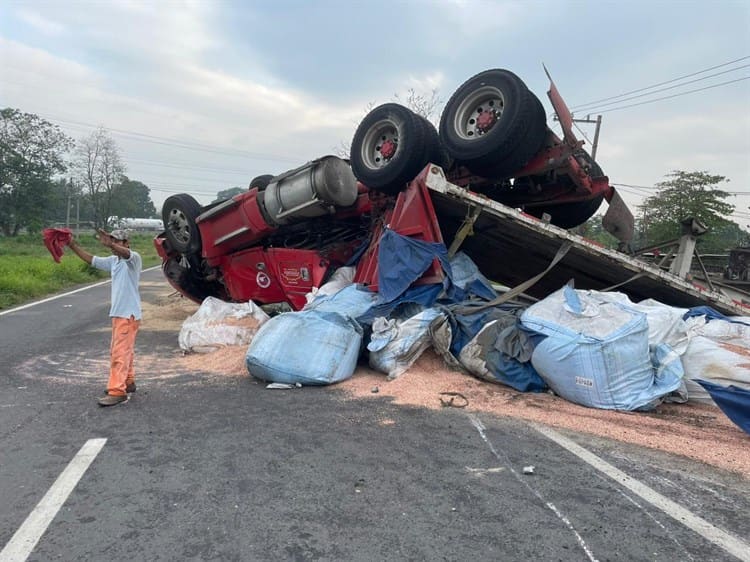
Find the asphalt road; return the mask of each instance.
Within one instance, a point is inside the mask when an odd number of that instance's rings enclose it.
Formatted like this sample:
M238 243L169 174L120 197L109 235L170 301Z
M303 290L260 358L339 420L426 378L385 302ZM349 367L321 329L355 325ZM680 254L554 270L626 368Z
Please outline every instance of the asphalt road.
M94 403L105 387L108 339L108 284L0 315L0 548L0 559L57 560L495 560L750 560L750 485L746 480L690 461L616 442L572 433L548 433L525 422L447 408L438 411L393 405L388 399L350 400L329 387L273 392L249 378L203 376L201 372L140 373L137 392L128 403L104 409ZM177 350L177 334L143 325L137 344L138 353L163 355L166 366ZM158 270L145 273L144 301L154 300L165 293ZM76 456L86 443L98 447L95 453ZM69 486L69 496L59 492L60 482Z

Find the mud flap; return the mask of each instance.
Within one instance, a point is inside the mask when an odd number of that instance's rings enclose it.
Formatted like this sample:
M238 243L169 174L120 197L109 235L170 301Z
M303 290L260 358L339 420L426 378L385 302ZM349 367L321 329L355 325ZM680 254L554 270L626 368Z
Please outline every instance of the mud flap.
M623 200L613 187L611 191L611 196L607 196L609 207L602 220L602 224L605 230L611 234L619 240L623 246L629 247L633 237L634 231L634 218L632 213Z

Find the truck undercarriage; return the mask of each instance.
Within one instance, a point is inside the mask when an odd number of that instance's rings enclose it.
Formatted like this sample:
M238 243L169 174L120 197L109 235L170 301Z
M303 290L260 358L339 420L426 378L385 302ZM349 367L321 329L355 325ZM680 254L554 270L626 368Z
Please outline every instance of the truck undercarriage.
M572 133L572 118L552 80L548 95L563 129L562 139L547 128L543 106L518 77L506 70L488 70L470 79L457 90L445 106L439 129L407 108L393 103L376 107L363 119L353 137L350 163L329 155L277 176L266 175L253 179L248 191L223 202L203 208L187 193L169 197L161 210L166 230L154 240L168 281L183 294L200 303L207 295L238 302L252 300L261 304L286 303L295 311L306 304L305 295L324 283L335 270L344 265L356 266L355 281L377 291L379 239L386 227L413 239L450 244L452 253L460 247L489 279L511 287L545 269L563 242L574 248L555 267L556 275L540 281L527 294L543 295L573 277L579 287L600 289L619 284L642 297L664 298L667 304L684 305L706 302L706 295L680 279L670 279L661 272L643 270L636 260L622 253L604 250L563 230L580 225L594 215L605 198L609 205L603 224L626 248L633 234L633 217L603 172ZM433 282L443 275L436 261L419 282ZM712 299L719 309L735 310L730 300Z

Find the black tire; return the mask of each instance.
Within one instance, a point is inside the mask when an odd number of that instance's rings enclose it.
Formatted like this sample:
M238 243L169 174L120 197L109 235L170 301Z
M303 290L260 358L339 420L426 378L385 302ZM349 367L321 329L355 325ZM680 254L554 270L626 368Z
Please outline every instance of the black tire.
M490 173L501 176L525 163L538 151L546 136L546 127L542 109L540 116L540 102L526 87L520 78L507 70L493 69L481 73L471 78L459 87L449 100L442 114L440 125L440 139L450 155L473 172L482 175Z
M505 155L486 165L480 162L471 164L471 171L477 175L498 180L508 179L525 166L534 157L540 152L547 140L549 131L546 125L546 113L542 104L534 94L529 93L534 109L530 116L528 124L524 133L516 145L508 150Z
M167 198L162 208L162 217L165 228L165 233L172 247L181 254L192 254L200 252L202 245L200 233L195 220L201 212L201 205L191 196L187 194L177 194Z
M425 152L424 156L425 164L430 163L438 165L446 172L451 168L453 161L441 143L438 132L434 125L426 118L418 114L415 114L423 126L425 137Z
M351 167L356 178L369 188L378 190L390 195L394 195L403 190L408 182L413 179L426 164L425 127L418 117L406 107L393 103L388 103L375 108L364 118L358 127L353 138L351 148Z
M253 178L249 184L249 190L257 187L259 192L265 190L268 185L272 180L274 176L270 174L264 174Z
M591 178L596 178L601 177L605 175L602 169L598 163L594 161L590 154L584 149L580 149L574 154L577 158L580 165L584 166L584 168L588 168L588 172Z
M544 213L549 214L551 218L550 223L561 228L568 229L581 225L594 215L599 208L604 198L604 194L600 194L593 199L585 201L555 205L542 206L530 208L525 212L540 219Z
M525 212L540 219L545 212L551 216L550 222L556 226L567 229L581 225L594 215L600 207L605 195L601 193L592 199L584 201L557 205L549 205L530 208ZM592 158L587 151L580 149L574 155L582 166L587 169L591 178L596 178L604 175L602 168Z
M195 273L196 263L191 264L186 267L181 258L173 257L166 260L162 265L163 272L170 284L196 303L200 304L206 297L210 296L218 298L226 301L231 300L224 286L219 281L208 282L203 280L200 276Z

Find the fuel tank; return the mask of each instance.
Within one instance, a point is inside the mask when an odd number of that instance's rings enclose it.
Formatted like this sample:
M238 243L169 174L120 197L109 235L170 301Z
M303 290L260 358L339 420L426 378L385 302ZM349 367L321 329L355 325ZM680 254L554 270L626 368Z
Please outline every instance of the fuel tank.
M354 204L358 196L357 182L347 161L335 156L325 156L273 178L265 190L263 203L267 216L277 227L297 221L335 213L337 208L348 207Z

